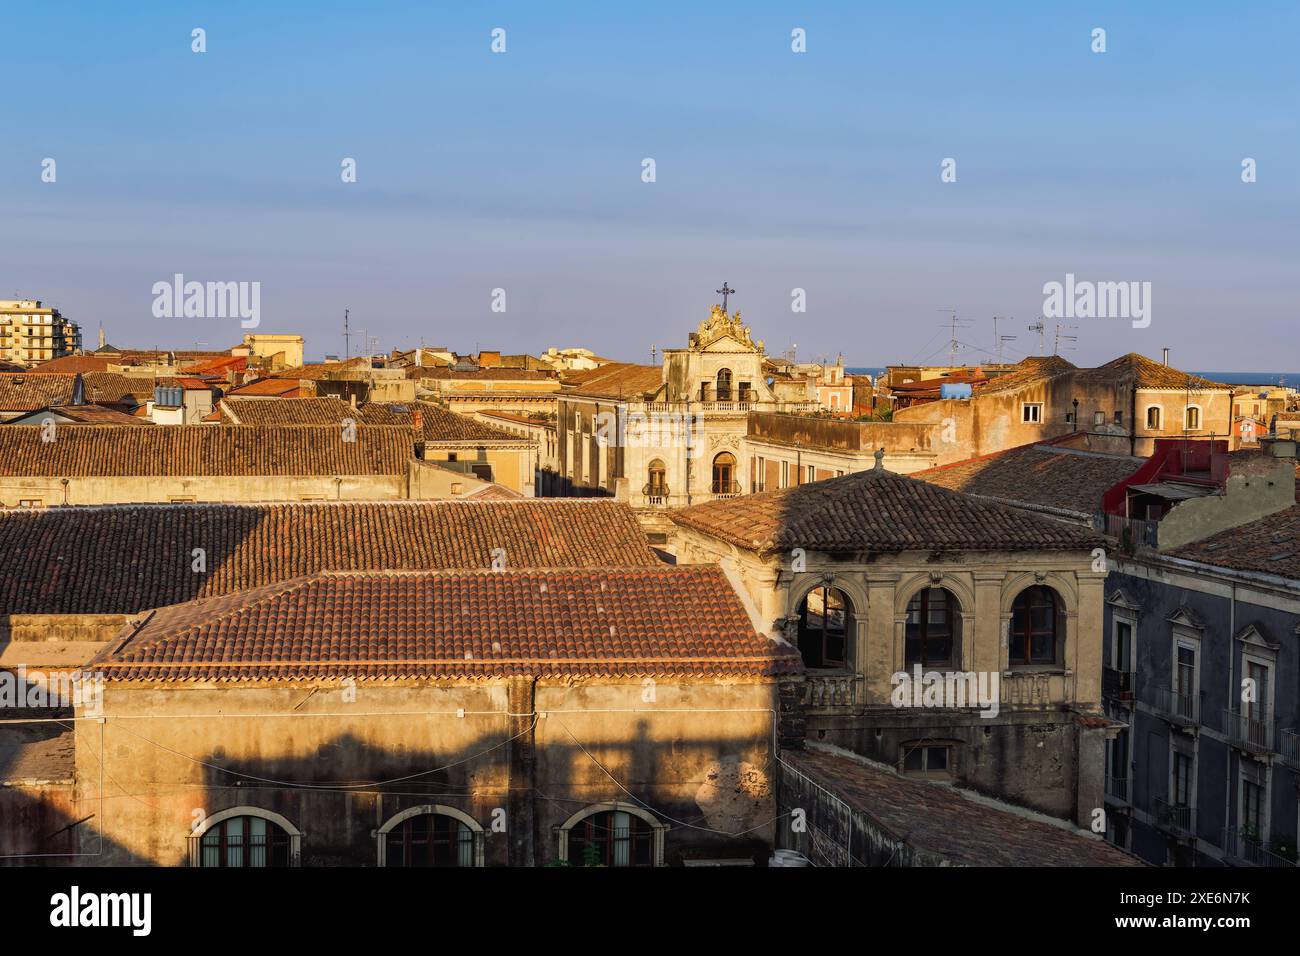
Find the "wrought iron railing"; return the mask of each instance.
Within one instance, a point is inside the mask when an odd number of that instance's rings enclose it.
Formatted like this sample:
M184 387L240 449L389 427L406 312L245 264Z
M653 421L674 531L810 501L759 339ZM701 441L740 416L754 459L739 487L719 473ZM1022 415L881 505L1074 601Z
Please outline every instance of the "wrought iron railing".
M1167 687L1156 687L1154 693L1153 704L1158 713L1167 718L1182 723L1192 725L1198 724L1201 719L1201 702L1202 694L1187 692Z
M1265 753L1273 752L1276 748L1275 727L1274 721L1269 713L1245 714L1226 709L1222 713L1224 732L1233 745L1252 752Z
M1185 804L1171 802L1161 797L1155 797L1152 801L1152 809L1157 823L1165 828L1190 835L1195 833L1195 809Z

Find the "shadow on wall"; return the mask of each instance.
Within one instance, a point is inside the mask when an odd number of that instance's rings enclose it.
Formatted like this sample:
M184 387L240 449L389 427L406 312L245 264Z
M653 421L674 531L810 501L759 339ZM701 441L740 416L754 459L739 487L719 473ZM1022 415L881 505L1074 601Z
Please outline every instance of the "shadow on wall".
M664 828L664 863L671 866L689 858L766 860L771 844L775 785L771 745L751 737L652 740L647 720L639 720L625 741L579 744L559 727L538 726L535 747L530 736L482 735L453 750L441 752L380 747L351 734L342 734L308 755L268 758L230 757L219 748L191 757L198 775L180 774L173 780L154 780L151 803L115 799L108 828L132 845L142 845L152 830L158 845L172 847L168 859L142 861L112 844L103 861L113 865L140 863L186 865L204 853L191 834L195 820L218 819L223 812L250 806L284 819L299 835L296 848L301 866L374 866L378 863L380 828L404 812L433 805L453 810L482 830L480 858L485 865L544 865L558 858L561 826L581 810L612 802L649 809ZM143 766L178 766L155 761L155 746L137 738L131 750ZM116 780L136 779L130 767L109 767ZM576 845L570 852L576 866L584 860ZM271 741L276 721L267 721L267 740Z

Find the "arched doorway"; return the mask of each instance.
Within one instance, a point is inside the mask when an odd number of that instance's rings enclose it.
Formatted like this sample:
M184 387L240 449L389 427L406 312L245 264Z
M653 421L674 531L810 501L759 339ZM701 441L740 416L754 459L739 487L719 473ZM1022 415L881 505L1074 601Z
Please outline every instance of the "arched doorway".
M724 368L718 371L716 378L716 401L731 401L733 396L732 393L732 373L730 369Z
M643 492L648 498L651 504L663 504L669 492L666 480L666 466L662 460L656 458L650 462L647 472L648 480Z
M736 477L737 464L735 456L728 452L722 452L715 457L712 468L712 483L711 490L714 495L723 495L728 496L738 494L740 490Z

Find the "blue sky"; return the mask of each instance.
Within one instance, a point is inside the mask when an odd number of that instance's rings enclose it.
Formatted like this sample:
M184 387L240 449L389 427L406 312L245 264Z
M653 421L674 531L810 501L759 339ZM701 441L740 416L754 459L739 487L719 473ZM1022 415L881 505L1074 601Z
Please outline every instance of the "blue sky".
M1300 4L1010 3L443 4L425 3L11 3L0 6L0 35L7 37L0 113L0 294L40 297L119 346L227 347L243 335L236 319L156 320L150 287L181 272L189 279L261 282L262 332L302 331L311 356L342 352L342 309L387 348L420 344L530 351L578 344L624 360L649 361L650 347L680 346L729 280L746 319L774 353L797 343L800 358L844 352L850 365L878 365L944 355L946 310L958 310L962 340L991 351L993 315L1006 316L1012 356L1039 351L1026 327L1042 311L1044 282L1079 279L1152 282L1152 325L1137 330L1125 319L1078 319L1071 360L1087 365L1129 351L1172 349L1174 364L1190 369L1291 370L1297 345L1300 77L1294 53ZM790 52L792 28L807 30L807 53ZM340 181L342 158L356 158L358 182ZM1257 160L1258 182L1241 183L1242 158ZM940 161L957 159L957 182L940 182ZM207 30L207 53L191 53L192 28ZM507 53L492 54L490 31L505 28ZM806 289L807 313L791 312L791 289ZM57 183L40 181L43 158L57 160ZM507 312L491 312L491 290L505 288ZM1105 54L1090 51L1094 27L1107 30ZM657 182L641 182L642 158L655 159Z

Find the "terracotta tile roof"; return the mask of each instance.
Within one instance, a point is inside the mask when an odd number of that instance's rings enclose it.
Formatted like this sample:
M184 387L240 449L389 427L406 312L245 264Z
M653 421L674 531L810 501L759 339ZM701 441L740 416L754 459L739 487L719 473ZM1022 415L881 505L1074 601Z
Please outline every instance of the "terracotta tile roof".
M113 680L289 680L307 678L487 678L520 675L544 677L702 676L755 677L799 672L795 650L760 636L722 571L710 565L643 569L329 573L157 610L137 627L128 624L119 639L87 666Z
M109 358L81 355L69 355L41 363L32 370L41 373L67 373L106 372L113 360Z
M1140 388L1171 388L1180 389L1188 387L1203 390L1231 390L1232 386L1207 380L1162 364L1137 353L1129 353L1101 366L1081 371L1078 380L1081 384L1112 383L1134 383Z
M181 426L152 428L68 424L59 428L57 441L43 441L40 426L7 426L0 429L0 477L185 476L216 476L405 475L413 453L408 429L374 426L357 427L355 442L344 442L338 426L311 426L202 428Z
M979 394L996 393L1016 390L1039 381L1045 381L1076 369L1074 365L1067 360L1058 356L1047 356L1043 357L1027 357L1019 362L1015 371L991 377L988 382L980 388Z
M0 510L0 613L133 613L149 608L223 594L329 570L427 570L491 568L495 548L509 568L658 567L632 509L620 502L595 500L527 499L519 501L356 502L241 505L209 504L132 505ZM193 548L206 550L207 572L192 572Z
M224 357L205 360L184 366L181 371L186 374L192 375L213 374L224 374L231 371L242 371L248 367L248 356L224 356Z
M557 376L553 371L537 369L527 370L523 369L494 367L460 371L447 367L413 366L407 369L408 378L425 378L445 380L541 381L556 380Z
M1139 469L1146 459L1102 453L1047 444L1030 444L985 456L913 473L912 477L949 489L981 497L1069 512L1079 516L1090 516L1100 510L1103 494Z
M359 423L363 420L360 412L349 403L333 397L285 398L243 398L234 393L222 399L221 406L225 413L227 421L245 425L338 425L348 418Z
M246 425L340 424L349 419L361 424L401 426L412 430L419 423L419 434L414 439L427 442L472 443L508 442L519 445L520 437L470 417L459 415L429 402L395 403L370 403L356 408L336 397L257 399L228 397L221 403L228 419Z
M361 356L346 360L318 363L309 363L299 367L291 367L285 368L276 373L278 377L305 380L324 380L333 374L361 369L369 369L371 360Z
M25 372L17 374L0 374L0 411L30 411L50 406L71 404L76 374L64 373ZM86 402L99 404L130 405L140 404L153 397L153 378L132 376L103 372L89 372L83 374Z
M1232 528L1168 553L1172 557L1243 571L1276 576L1300 581L1300 504L1258 520Z
M37 415L47 411L71 419L76 423L105 425L120 424L138 426L151 424L147 419L143 420L128 414L100 405L69 405L67 406L54 406L32 413Z
M886 834L936 865L975 866L1144 866L1138 858L1102 840L1078 830L1040 820L1007 804L1003 810L991 800L973 800L950 786L904 776L847 756L814 749L781 754L787 764L843 801Z
M226 393L227 397L250 396L299 397L300 381L296 378L262 378L230 390Z
M481 501L486 500L509 500L526 498L523 494L503 485L492 483L464 497L468 499Z
M717 500L669 514L673 521L747 549L767 553L797 548L836 552L1087 550L1105 544L1094 532L1057 520L998 505L879 468L782 490Z
M598 368L569 374L565 378L565 393L578 395L638 399L655 395L662 387L662 371L659 367L624 363L611 363Z
M369 403L361 408L363 421L375 424L390 423L412 425L418 420L419 440L429 443L473 444L503 442L519 445L524 438L471 417L454 413L434 403L417 401L410 403Z

